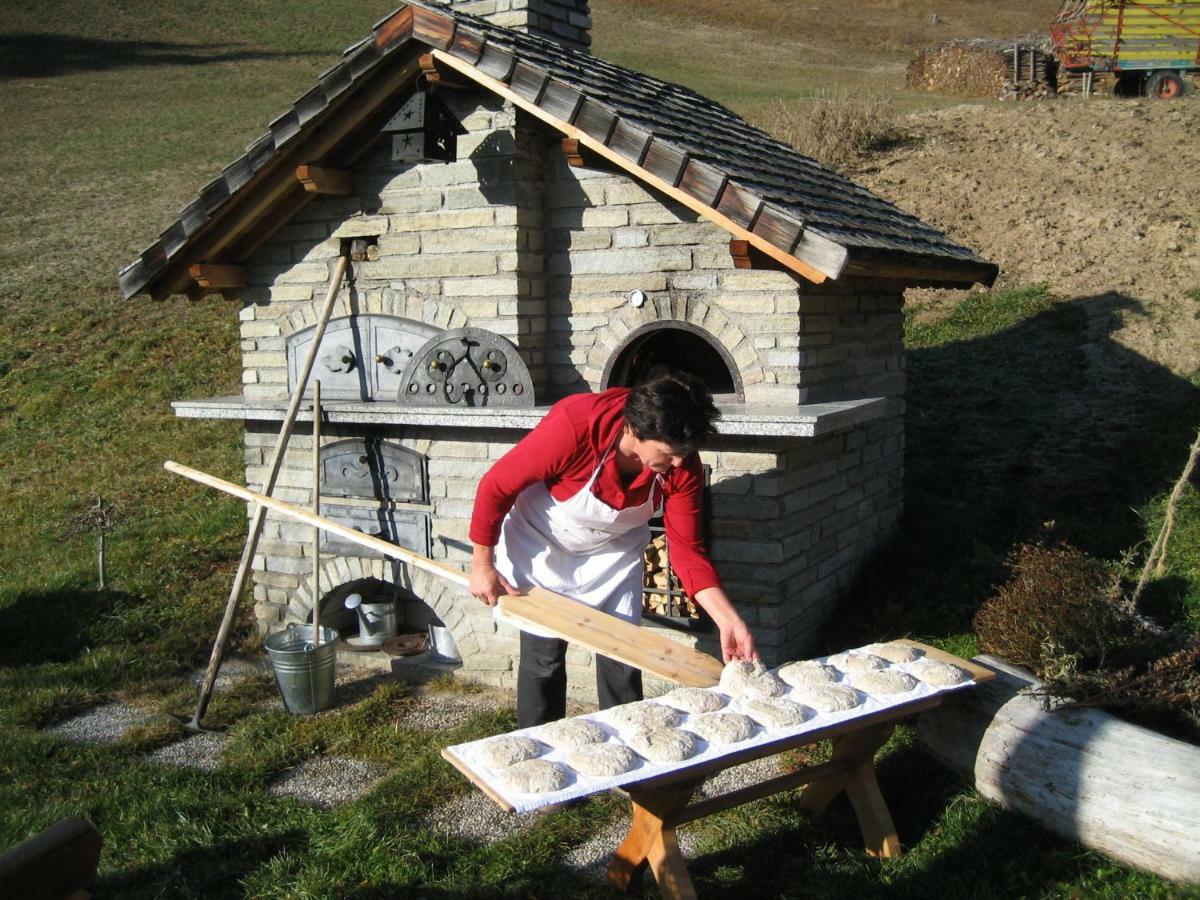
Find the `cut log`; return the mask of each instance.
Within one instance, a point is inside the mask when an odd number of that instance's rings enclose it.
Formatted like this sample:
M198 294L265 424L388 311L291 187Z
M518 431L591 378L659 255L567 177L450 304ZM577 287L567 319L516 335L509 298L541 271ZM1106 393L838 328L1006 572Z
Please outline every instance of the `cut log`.
M985 797L1029 817L1048 830L1104 852L1122 862L1176 880L1200 883L1200 748L1119 719L1100 709L1043 709L1040 698L1028 693L1042 684L1030 674L998 658L983 656L974 661L998 673L994 680L947 698L942 706L921 715L918 727L919 742L941 763L967 779Z

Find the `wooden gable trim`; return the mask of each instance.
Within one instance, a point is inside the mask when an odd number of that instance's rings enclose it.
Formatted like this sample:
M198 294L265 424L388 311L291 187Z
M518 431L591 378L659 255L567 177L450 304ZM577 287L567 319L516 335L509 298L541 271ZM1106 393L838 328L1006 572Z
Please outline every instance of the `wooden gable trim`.
M206 289L225 289L246 287L247 282L246 269L243 265L198 263L190 266L188 271L190 276L199 287Z
M297 167L296 176L307 193L335 196L349 196L354 194L355 190L354 174L348 170L305 164Z
M419 70L416 58L410 58L392 67L385 67L339 105L330 109L328 118L316 126L309 139L283 153L258 175L256 184L250 183L243 196L234 198L192 237L192 245L184 255L188 258L168 261L166 267L150 282L152 298L157 299L184 292L191 280L186 267L195 259L240 261L244 255L226 255L233 249L245 254L247 245L258 246L286 220L278 213L287 209L288 219L315 195L305 191L296 174L297 167L316 159L323 159L412 80ZM362 146L355 153L365 152L367 148Z
M580 146L596 154L642 182L646 183L727 231L736 239L743 240L792 271L815 283L821 283L840 274L840 266L829 272L823 271L803 260L781 250L763 237L748 230L724 213L698 199L688 192L639 165L651 144L650 135L626 126L622 147L625 152L619 152L581 129L522 97L501 80L479 68L445 51L433 50L437 58L523 110L579 142ZM714 205L728 182L722 177L721 181L705 178L705 187L712 186ZM490 70L509 78L512 71L511 56L509 64L488 66ZM579 112L581 103L577 101L568 104L556 103L554 108L565 111L569 108L572 117ZM562 84L554 95L559 98L577 93ZM696 176L707 176L711 168L695 169ZM612 132L617 134L622 123L618 120ZM488 59L488 48L485 44L483 61ZM637 139L637 132L645 136L644 142ZM636 161L629 159L636 154Z

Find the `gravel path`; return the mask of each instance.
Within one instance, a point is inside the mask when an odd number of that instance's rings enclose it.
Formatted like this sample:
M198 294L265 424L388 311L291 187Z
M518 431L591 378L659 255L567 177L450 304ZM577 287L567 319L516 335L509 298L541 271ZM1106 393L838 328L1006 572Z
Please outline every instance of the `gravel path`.
M146 760L159 764L194 768L204 771L212 771L220 766L222 752L227 739L224 735L212 733L200 733L188 737L182 740L158 749L148 755Z
M48 732L72 741L104 744L117 743L129 728L151 722L152 717L140 711L116 702L95 707L78 716L50 728Z
M364 794L387 775L388 770L380 765L344 757L332 756L314 757L286 772L267 789L272 795L291 798L326 809L356 800Z
M539 819L538 813L513 814L505 811L479 791L472 790L449 804L438 808L423 819L421 824L431 830L461 838L489 844L506 839Z

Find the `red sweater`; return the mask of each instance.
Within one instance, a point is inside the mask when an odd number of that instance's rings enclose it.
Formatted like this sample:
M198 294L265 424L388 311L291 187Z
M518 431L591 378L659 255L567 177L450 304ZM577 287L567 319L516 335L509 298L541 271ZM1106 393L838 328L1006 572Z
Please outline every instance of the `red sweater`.
M602 457L615 446L624 423L623 410L628 388L615 388L596 394L575 394L555 404L542 421L488 471L478 486L469 535L474 543L492 547L498 542L502 521L523 489L541 480L556 500L567 500L582 490ZM681 466L663 474L665 504L664 519L671 563L689 596L720 583L703 543L701 522L703 478L699 453L691 453ZM622 484L614 453L609 456L593 488L596 497L617 511L646 503L656 473L646 468L627 486Z

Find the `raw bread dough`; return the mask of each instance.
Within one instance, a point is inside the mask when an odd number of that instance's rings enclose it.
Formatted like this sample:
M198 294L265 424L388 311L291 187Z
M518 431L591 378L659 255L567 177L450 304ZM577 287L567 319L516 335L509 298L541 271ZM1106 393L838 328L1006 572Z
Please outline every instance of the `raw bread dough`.
M603 742L607 739L607 734L601 726L587 719L581 718L566 718L549 723L543 726L536 732L539 739L553 747L570 749Z
M917 681L912 676L896 670L857 672L850 676L851 684L860 690L873 694L888 694L903 693L911 690L916 687Z
M788 685L795 687L833 683L837 682L838 674L834 667L811 660L806 660L786 663L776 671L779 679Z
M690 717L687 723L687 729L702 737L711 744L720 745L735 743L749 739L757 729L757 723L749 716L728 712L720 712Z
M659 703L648 701L637 701L611 708L608 712L611 722L623 730L645 731L675 726L681 721L682 716L677 710Z
M653 762L678 762L695 755L699 748L699 741L694 734L677 728L663 727L651 731L637 732L629 738L628 743L638 754Z
M492 769L504 769L522 761L534 759L542 754L543 748L539 742L523 736L501 736L493 739L480 746L475 752L475 757L486 766Z
M803 703L825 713L852 709L861 703L856 692L852 689L843 685L819 685L802 688L797 698Z
M560 790L570 783L570 774L562 765L548 760L530 759L515 764L499 772L496 777L499 784L507 790L523 793L545 793Z
M921 681L936 686L951 686L972 680L970 674L961 668L952 664L930 659L922 659L913 664L909 670L911 674Z
M914 661L924 655L923 651L908 645L896 643L875 643L863 647L857 652L878 656L892 663L905 663Z
M610 777L622 774L634 768L637 762L637 755L628 747L618 743L609 742L591 744L572 749L566 757L567 764L581 774L594 777Z
M743 701L742 707L749 715L768 728L781 728L803 723L808 716L804 708L797 703L787 700L775 698L760 698Z
M852 673L883 669L888 666L888 661L874 654L857 651L849 651L842 653L836 654L828 658L828 662L843 672Z
M770 673L760 661L742 660L732 660L724 667L720 680L720 688L736 698L745 699L777 697L786 692L787 688L774 674Z
M727 705L727 698L719 692L702 688L688 687L683 687L672 690L662 697L662 701L676 708L688 713L707 713L716 711Z

